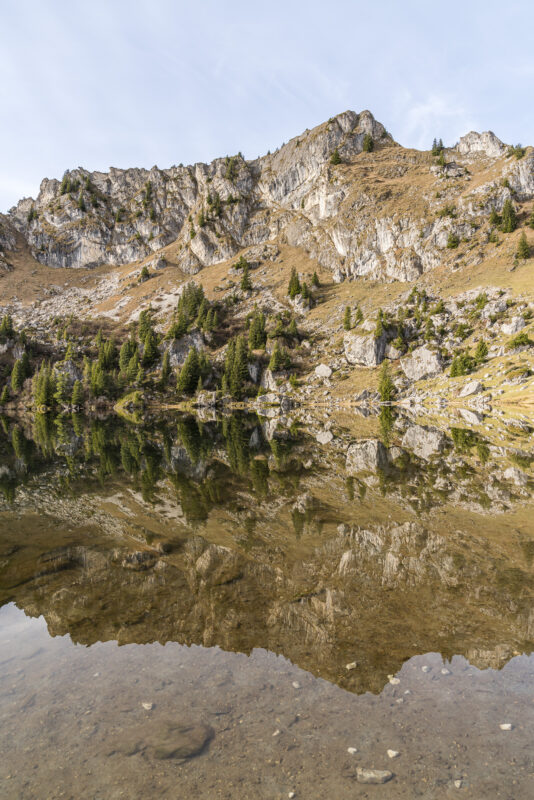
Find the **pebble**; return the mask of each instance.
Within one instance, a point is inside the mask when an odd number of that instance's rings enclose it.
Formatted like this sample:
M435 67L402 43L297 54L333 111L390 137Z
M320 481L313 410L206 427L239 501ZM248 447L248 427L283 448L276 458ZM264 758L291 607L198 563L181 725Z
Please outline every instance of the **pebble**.
M431 669L431 667L427 665L425 665L421 668L424 673L428 673Z
M408 689L404 691L405 696L406 695L410 695L411 693L412 692Z
M101 673L97 672L93 674L93 678L94 676L95 678L100 676L100 674Z
M442 668L441 670L441 674L444 675L449 675L452 673L446 668Z
M154 703L148 702L143 702L142 705L143 709L147 711L151 711L154 707Z
M300 683L296 681L292 682L293 689L300 689L301 687Z
M352 670L356 668L357 666L357 662L352 662L348 664L345 666L346 670Z
M279 734L280 736L280 730L278 729L276 729L272 735L274 737L278 736Z
M295 799L296 793L293 791L292 791L288 793L288 796L289 800L292 800L294 797Z
M348 753L352 755L353 755L358 752L357 748L353 747L348 747L347 750Z
M504 723L499 725L500 729L504 731L511 731L513 727L511 723Z
M387 752L388 757L392 759L397 757L401 754L399 753L401 752L390 749L388 749Z
M462 788L463 784L462 780L455 780L454 783L455 788L459 788L458 789Z
M392 685L396 685L400 684L400 679L395 677L390 677L389 679L389 683Z
M394 778L393 773L387 770L381 770L369 769L358 767L357 770L357 781L361 783L370 784L383 784Z

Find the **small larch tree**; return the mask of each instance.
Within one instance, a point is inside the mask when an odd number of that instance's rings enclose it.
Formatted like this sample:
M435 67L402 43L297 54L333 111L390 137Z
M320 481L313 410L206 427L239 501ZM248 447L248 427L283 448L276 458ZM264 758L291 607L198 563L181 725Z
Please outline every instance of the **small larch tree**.
M518 244L516 255L518 259L527 260L530 256L530 250L526 235L524 231L521 234Z

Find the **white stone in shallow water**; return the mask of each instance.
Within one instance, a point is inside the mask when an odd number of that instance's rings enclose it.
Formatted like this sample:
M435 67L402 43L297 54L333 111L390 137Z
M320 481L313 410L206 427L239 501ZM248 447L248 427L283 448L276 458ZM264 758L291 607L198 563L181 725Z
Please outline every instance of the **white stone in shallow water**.
M353 755L358 752L357 748L353 747L348 747L347 750L348 753L352 755Z
M357 666L357 662L351 662L346 665L346 669L348 670L352 670L356 668Z
M504 723L499 725L500 729L504 731L511 731L513 727L511 723Z
M300 683L296 681L292 682L293 689L300 689Z
M452 673L446 668L442 668L441 670L441 674L444 675L449 675Z
M399 753L401 752L390 749L388 749L387 752L388 757L392 759L397 757L401 754Z
M143 709L147 711L151 711L154 707L154 703L148 702L143 702L142 705Z
M396 685L400 684L400 679L396 677L390 677L389 679L389 683L392 685Z
M357 770L357 781L361 783L372 784L384 784L393 778L393 773L388 770L382 770L370 769L358 767Z
M421 668L424 673L428 673L431 669L431 667L427 665L425 665Z

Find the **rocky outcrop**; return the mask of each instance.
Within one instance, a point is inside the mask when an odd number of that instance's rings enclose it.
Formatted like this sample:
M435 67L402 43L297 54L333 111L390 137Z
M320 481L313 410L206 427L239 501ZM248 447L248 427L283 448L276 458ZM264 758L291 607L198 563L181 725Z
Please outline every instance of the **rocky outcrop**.
M388 462L387 450L381 442L375 439L370 439L354 443L348 447L345 467L347 472L350 476L362 472L374 472L378 469L382 469L386 467Z
M204 340L201 331L194 331L183 336L179 339L174 339L164 345L169 354L170 365L173 367L181 366L184 362L191 347L194 347L198 352L204 348Z
M456 149L463 155L482 154L492 158L501 158L506 152L506 147L503 143L494 133L490 131L479 133L472 131L460 138Z

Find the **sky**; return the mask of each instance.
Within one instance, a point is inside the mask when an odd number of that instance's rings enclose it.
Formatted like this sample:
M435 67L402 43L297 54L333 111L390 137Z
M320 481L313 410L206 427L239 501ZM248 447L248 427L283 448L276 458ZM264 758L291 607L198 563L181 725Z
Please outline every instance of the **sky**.
M0 0L0 211L6 211L23 196L36 196L42 177L61 177L66 169L82 166L93 171L117 167L189 164L239 152L252 159L342 111L369 109L401 145L428 149L435 136L451 146L468 130L492 130L507 143L534 144L534 49L533 45L534 5L528 1L467 0L432 3L415 0L351 0L272 0L267 3L236 0L82 0Z

